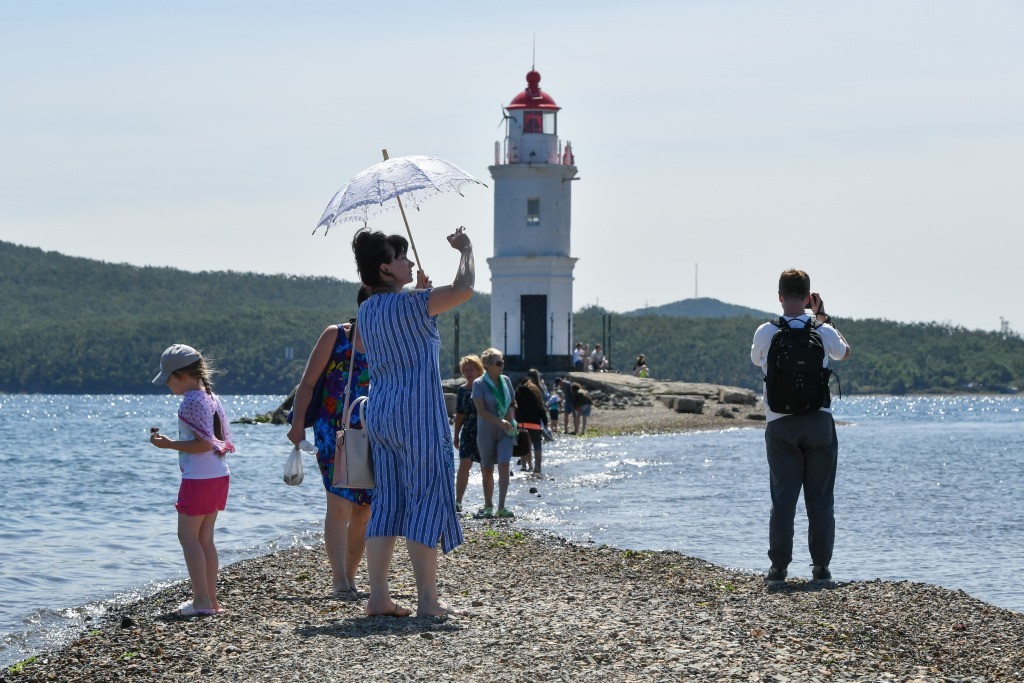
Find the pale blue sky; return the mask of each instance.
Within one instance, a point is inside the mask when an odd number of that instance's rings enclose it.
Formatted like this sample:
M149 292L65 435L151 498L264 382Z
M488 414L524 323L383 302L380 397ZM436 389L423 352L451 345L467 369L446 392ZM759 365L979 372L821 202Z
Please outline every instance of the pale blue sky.
M941 322L995 331L1002 316L1024 331L1024 298L1017 293L1024 243L1024 4L1015 1L687 2L364 3L361 9L339 2L0 2L0 239L74 255L135 264L356 278L346 230L310 236L327 201L350 176L379 161L383 146L393 155L434 154L454 162L488 183L502 106L524 87L535 33L541 85L560 105L559 136L573 143L581 180L573 185L573 256L577 256L575 306L597 303L617 312L694 296L694 263L699 263L699 295L774 311L776 275L788 266L805 268L835 316ZM489 292L493 189L469 186L464 197L438 197L410 216L421 257L436 283L451 278L457 261L442 239L449 227L466 224L477 246L480 288ZM396 212L372 224L389 232L402 229Z

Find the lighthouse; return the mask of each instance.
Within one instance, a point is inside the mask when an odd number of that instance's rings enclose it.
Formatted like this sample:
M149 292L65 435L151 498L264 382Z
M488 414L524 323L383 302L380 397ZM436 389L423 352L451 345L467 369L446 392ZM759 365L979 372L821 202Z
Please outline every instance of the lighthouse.
M494 165L488 168L494 181L494 255L487 260L491 273L491 344L503 351L508 365L513 369L568 369L571 365L573 270L577 259L570 256L571 212L571 185L577 174L570 142L563 145L558 136L558 107L552 97L540 89L541 74L533 69L526 74L527 85L503 109L505 117L505 139L495 143Z

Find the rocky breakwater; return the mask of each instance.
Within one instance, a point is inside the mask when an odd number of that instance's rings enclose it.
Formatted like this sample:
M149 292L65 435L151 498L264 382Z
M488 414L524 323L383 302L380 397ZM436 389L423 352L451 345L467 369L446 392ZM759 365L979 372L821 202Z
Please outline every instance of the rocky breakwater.
M741 426L749 427L764 426L764 411L757 395L749 389L706 383L683 382L642 378L614 373L573 372L565 375L585 388L594 402L594 412L588 424L588 432L592 426L598 433L643 433L688 431L706 429L718 429Z
M585 388L595 404L588 425L588 434L656 433L763 426L764 420L763 408L757 395L749 389L714 384L650 379L615 373L570 372L562 375ZM285 418L292 405L294 391L276 409L254 417L242 417L239 422L269 422L275 424L286 424ZM454 418L456 391L465 382L461 377L442 381L449 418ZM523 378L520 374L509 374L515 385ZM556 376L545 377L550 390Z

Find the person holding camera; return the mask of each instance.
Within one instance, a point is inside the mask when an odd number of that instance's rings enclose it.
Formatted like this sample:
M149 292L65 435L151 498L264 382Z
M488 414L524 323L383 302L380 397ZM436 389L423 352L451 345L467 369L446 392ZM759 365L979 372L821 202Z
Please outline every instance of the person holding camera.
M801 270L789 269L780 274L778 296L784 313L779 319L762 324L755 332L751 349L751 360L765 375L766 450L770 474L771 507L769 530L769 556L771 567L765 579L769 587L783 586L792 557L795 511L802 487L808 520L808 544L813 565L812 579L817 582L831 582L830 564L835 538L834 492L838 455L838 442L828 394L828 359L845 360L850 354L851 348L825 312L823 300L817 292L811 292L809 275ZM807 390L811 382L790 380L790 365L780 360L780 345L785 340L788 345L784 352L791 358L799 356L815 359L821 369L809 375L816 380L814 392L818 394L803 404L792 398ZM795 386L787 387L787 381L793 381Z

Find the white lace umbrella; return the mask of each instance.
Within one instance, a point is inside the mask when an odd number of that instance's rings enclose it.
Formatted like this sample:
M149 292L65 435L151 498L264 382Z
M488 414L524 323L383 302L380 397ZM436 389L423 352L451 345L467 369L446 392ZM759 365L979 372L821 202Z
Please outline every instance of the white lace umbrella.
M333 227L340 223L352 221L362 221L365 225L369 219L396 206L400 209L415 259L422 268L411 233L403 204L403 200L418 210L423 201L438 194L455 192L461 195L460 187L472 183L486 185L455 165L437 157L418 155L389 159L387 150L383 150L384 161L364 170L352 178L331 199L314 231L321 227L325 227L325 234Z

